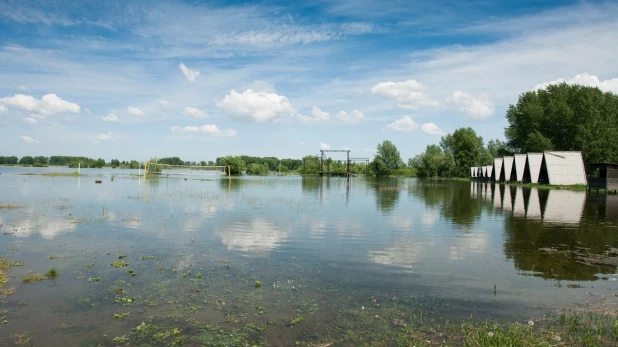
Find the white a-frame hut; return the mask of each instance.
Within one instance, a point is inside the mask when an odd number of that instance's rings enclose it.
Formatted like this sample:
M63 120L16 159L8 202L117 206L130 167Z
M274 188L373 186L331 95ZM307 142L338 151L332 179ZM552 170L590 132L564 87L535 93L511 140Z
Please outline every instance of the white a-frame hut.
M475 178L477 173L477 167L471 167L471 176L469 177L474 178Z
M487 171L485 177L487 179L491 179L493 174L493 166L491 165L487 165L486 168Z
M581 152L571 151L544 151L539 178L539 182L554 185L573 185L578 184L587 185L587 180L582 156Z
M490 176L492 181L499 181L500 179L500 174L502 170L503 160L503 158L494 158L493 168L492 173Z
M511 174L511 178L510 180L514 182L522 182L523 180L525 167L526 165L526 159L527 155L525 154L515 154L514 157L514 163L513 168Z
M543 158L543 153L528 153L527 155L525 167L524 171L523 182L528 183L539 183L539 176L541 165Z
M513 156L506 156L504 157L503 158L503 164L502 171L500 175L500 180L503 181L507 182L511 180L511 173L513 168L514 158Z

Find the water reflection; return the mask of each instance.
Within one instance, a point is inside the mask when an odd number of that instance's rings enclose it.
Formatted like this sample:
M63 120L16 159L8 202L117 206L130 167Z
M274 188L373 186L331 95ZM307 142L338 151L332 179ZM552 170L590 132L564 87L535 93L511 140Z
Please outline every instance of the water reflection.
M421 199L428 208L437 207L440 211L441 215L456 224L470 226L478 220L484 208L483 200L488 197L491 201L491 194L500 194L498 189L487 194L488 186L480 184L471 190L468 183L458 182L444 182L426 181L420 183L409 189L410 194ZM500 196L495 201L501 201ZM481 199L477 198L481 195Z
M387 214L391 213L396 206L399 200L400 195L400 191L404 188L398 178L386 178L382 179L378 179L368 182L375 191L376 204L382 213Z
M244 218L242 219L233 221L219 230L217 234L227 249L248 252L262 253L270 251L276 248L288 238L292 230L291 226L280 226L269 220L262 218L258 218L250 219Z
M5 219L0 219L0 225L10 225L11 227L9 232L18 237L29 237L38 234L43 238L47 240L51 240L62 233L69 233L75 231L78 225L88 223L89 219L77 219L72 216L64 217L51 216L28 206L22 210L17 214L11 214Z
M504 216L504 228L505 232L504 251L507 258L513 261L515 268L524 274L557 280L574 280L583 281L596 280L606 275L615 274L618 263L618 234L602 224L598 220L610 218L617 208L618 200L614 195L596 196L570 190L553 190L511 186L507 185L489 185L482 183L472 183L471 197L481 200L485 197L491 196L492 204L496 210L501 210Z

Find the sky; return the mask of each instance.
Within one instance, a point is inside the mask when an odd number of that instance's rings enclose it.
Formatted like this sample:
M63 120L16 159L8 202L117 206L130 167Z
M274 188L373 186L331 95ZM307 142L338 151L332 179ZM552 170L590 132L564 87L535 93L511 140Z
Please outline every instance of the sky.
M461 127L472 127L485 140L504 139L505 111L523 93L560 81L587 85L618 93L618 3L590 1L442 1L372 0L264 1L146 1L0 0L0 155L71 155L124 160L171 156L193 161L210 160L226 155L274 156L294 159L326 149L351 149L351 157L373 157L377 144L388 139L397 146L404 161L440 141L440 137Z

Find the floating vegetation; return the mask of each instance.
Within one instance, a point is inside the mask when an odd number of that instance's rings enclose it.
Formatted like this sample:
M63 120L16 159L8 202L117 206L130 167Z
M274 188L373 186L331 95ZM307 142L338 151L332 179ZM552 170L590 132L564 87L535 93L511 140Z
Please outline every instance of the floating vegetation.
M49 258L50 260L59 259L65 259L72 258L72 256L68 255L59 255L57 256L50 256Z
M117 268L126 267L130 264L125 261L113 261L110 265Z
M90 268L94 267L94 263L88 263L90 264L86 264L84 267L84 268L88 269L92 269Z
M126 343L130 340L125 336L121 336L117 337L114 337L112 341L113 341L113 343L117 345L121 345Z
M135 299L133 298L125 297L121 297L123 298L116 298L115 302L117 303L128 304L130 305L135 303Z
M8 209L6 210L17 209L25 208L27 207L26 205L16 204L6 204L0 203L0 209Z
M132 277L136 277L137 275L137 274L133 269L129 269L128 271L127 269L127 273L131 275Z
M20 173L17 175L32 176L36 176L55 177L71 177L84 176L77 172L68 173L58 172L46 172L44 173Z
M25 283L28 283L40 281L47 280L48 278L42 274L32 272L31 270L27 275L23 277L22 281Z
M297 317L287 322L287 324L289 327L293 327L299 324L304 321L304 318L300 316Z
M100 280L100 278L98 277L91 277L86 281L91 282L99 282Z
M261 315L266 313L266 309L262 306L256 306L256 313L257 315Z
M0 258L0 297L6 297L15 293L15 289L11 287L7 287L9 282L9 278L7 272L10 268L18 266L23 266L24 264L23 262L11 261L5 258Z
M14 341L14 344L19 346L29 344L31 340L30 333L26 332L22 333L14 334L10 337L12 337Z
M129 255L125 254L119 254L118 257L118 259L123 259L127 257Z
M49 279L53 280L59 275L58 271L54 268L52 266L46 273L46 277Z
M124 320L125 319L129 316L129 312L127 312L125 313L115 314L113 315L114 319L120 320Z
M204 276L200 273L197 273L195 276L196 279L200 279Z
M256 280L254 283L254 287L256 288L260 288L261 286L261 282Z

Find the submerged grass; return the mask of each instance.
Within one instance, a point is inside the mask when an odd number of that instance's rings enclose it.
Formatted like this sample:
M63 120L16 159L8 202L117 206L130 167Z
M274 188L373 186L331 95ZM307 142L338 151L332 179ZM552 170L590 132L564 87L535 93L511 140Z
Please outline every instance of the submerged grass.
M17 175L35 176L56 177L72 177L83 176L83 175L77 172L68 173L64 172L47 172L43 173L21 173Z
M15 289L11 287L7 287L9 282L9 278L7 272L11 268L17 266L22 266L25 264L22 262L11 261L5 258L0 257L0 298L12 295L15 291Z
M14 204L4 204L0 202L0 209L5 209L9 210L16 209L24 208L28 207L26 205Z

